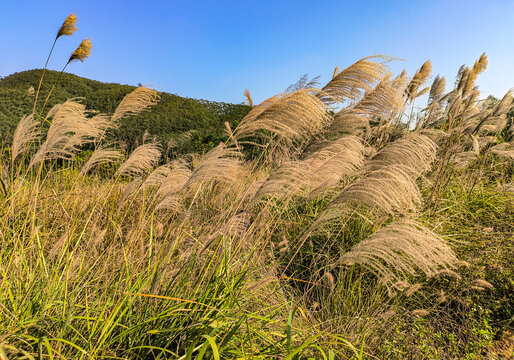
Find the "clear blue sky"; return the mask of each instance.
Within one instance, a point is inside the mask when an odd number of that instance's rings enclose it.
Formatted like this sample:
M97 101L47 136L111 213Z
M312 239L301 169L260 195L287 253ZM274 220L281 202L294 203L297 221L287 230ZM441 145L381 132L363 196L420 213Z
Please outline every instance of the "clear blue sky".
M471 65L483 51L489 56L489 69L477 80L483 94L501 96L514 85L514 0L420 1L411 0L397 1L314 1L215 1L105 0L71 1L0 0L0 75L42 67L57 30L66 16L74 11L78 17L78 31L71 37L64 37L59 40L49 67L59 71L82 38L91 37L93 44L92 56L83 63L72 63L66 71L101 81L135 84L139 83L155 85L166 91L189 97L231 102L242 102L244 89L249 88L256 102L282 91L303 74L321 75L324 82L328 81L336 65L342 68L365 56L385 53L405 60L391 65L397 74L404 66L411 75L426 59L432 59L434 74L445 75L451 84L458 68L462 64Z

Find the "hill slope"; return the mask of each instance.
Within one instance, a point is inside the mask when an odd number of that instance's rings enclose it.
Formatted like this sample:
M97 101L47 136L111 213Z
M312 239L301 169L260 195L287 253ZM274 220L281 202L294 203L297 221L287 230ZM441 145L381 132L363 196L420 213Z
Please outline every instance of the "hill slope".
M178 151L183 152L197 151L202 152L216 145L225 138L223 125L226 120L234 127L249 111L249 106L240 104L232 104L187 98L167 93L162 93L161 101L149 111L137 116L122 120L120 128L115 135L116 139L131 146L139 142L146 130L152 136L157 136L159 141L166 145L170 140L180 138L180 134L192 131L189 141L180 144ZM112 113L124 96L133 90L134 86L100 82L77 76L72 74L64 73L58 83L45 109L50 109L54 104L63 102L73 97L83 97L87 108L105 113ZM31 86L37 89L42 70L30 70L10 75L0 80L0 132L3 146L10 144L13 133L19 120L22 116L31 112L34 100L34 96L24 99L27 89ZM47 71L44 80L38 102L39 109L59 73L55 71Z

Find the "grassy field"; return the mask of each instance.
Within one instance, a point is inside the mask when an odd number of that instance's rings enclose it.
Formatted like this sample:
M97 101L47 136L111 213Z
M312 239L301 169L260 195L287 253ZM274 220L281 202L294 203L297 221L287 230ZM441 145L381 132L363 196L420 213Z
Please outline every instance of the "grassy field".
M158 92L141 86L125 97L112 114L92 113L76 98L43 112L38 102L33 113L21 118L11 147L3 150L0 213L0 359L504 359L513 355L514 283L513 245L514 227L514 124L508 114L514 102L510 91L502 100L481 100L475 81L488 64L484 54L470 67L460 68L454 88L446 89L444 78L437 77L425 88L432 72L428 61L412 77L391 75L386 64L393 59L382 56L363 58L342 71L335 70L333 79L323 86L302 80L288 91L256 105L234 130L226 125L226 142L203 154L188 154L165 163L160 146L147 139L130 154L115 144L105 142L106 134L123 120L140 113L160 100ZM428 104L418 111L420 96L428 93Z

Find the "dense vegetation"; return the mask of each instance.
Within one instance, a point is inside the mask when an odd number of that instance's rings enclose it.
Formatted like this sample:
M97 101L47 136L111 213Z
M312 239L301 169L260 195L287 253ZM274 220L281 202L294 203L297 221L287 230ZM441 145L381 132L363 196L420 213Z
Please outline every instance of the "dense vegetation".
M367 57L340 71L324 86L302 80L287 92L273 96L255 107L236 125L226 124L225 141L205 153L185 154L169 159L158 139L146 136L134 150L112 141L113 134L158 103L159 94L150 88L136 87L102 115L91 111L86 102L68 99L41 118L28 107L1 156L0 209L0 359L405 359L505 359L513 356L514 272L512 253L514 226L514 152L511 91L501 99L481 99L475 81L488 65L485 53L470 67L460 68L454 86L446 90L446 80L438 76L425 88L432 74L429 60L412 76L390 74L387 56ZM421 112L414 111L416 99L428 92L428 103ZM63 33L71 35L75 19L72 15Z
M165 148L171 140L175 140L175 155L190 152L203 152L215 146L226 139L224 123L228 122L234 128L250 109L250 106L185 98L172 94L162 93L160 102L147 112L129 119L122 119L119 128L111 135L113 140L123 142L131 148L141 142L146 131L151 139L156 135L158 140ZM60 78L46 107L48 109L71 98L81 97L87 108L111 115L123 97L136 88L132 86L111 83L104 83L84 78L71 74L64 73ZM31 70L10 75L0 80L0 130L3 147L10 143L16 126L21 118L32 111L34 96L25 97L30 86L37 88L43 70ZM55 71L46 71L39 98L45 99L53 84L60 75Z

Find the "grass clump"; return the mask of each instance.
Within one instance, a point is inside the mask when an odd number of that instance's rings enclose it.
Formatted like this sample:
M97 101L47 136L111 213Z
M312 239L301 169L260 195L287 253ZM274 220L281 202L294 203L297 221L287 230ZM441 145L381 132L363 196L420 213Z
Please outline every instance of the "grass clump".
M379 56L365 58L335 75L323 88L303 78L287 91L254 106L248 91L246 95L253 108L233 130L227 123L228 140L207 152L168 159L156 142L144 137L142 144L130 153L105 135L120 123L156 104L160 94L142 86L126 97L111 114L94 113L75 98L53 108L45 118L34 111L20 121L11 148L2 159L2 195L0 199L0 358L51 359L198 359L207 358L360 359L493 358L505 352L505 336L512 328L513 269L511 260L514 217L512 186L513 167L509 156L511 128L507 113L512 106L512 96L495 103L479 101L475 81L488 62L484 54L472 67L459 70L455 88L444 94L444 78L436 78L431 88L422 88L432 72L428 61L409 79L405 72L394 78L385 64L392 58ZM415 99L428 91L429 107L412 118Z

